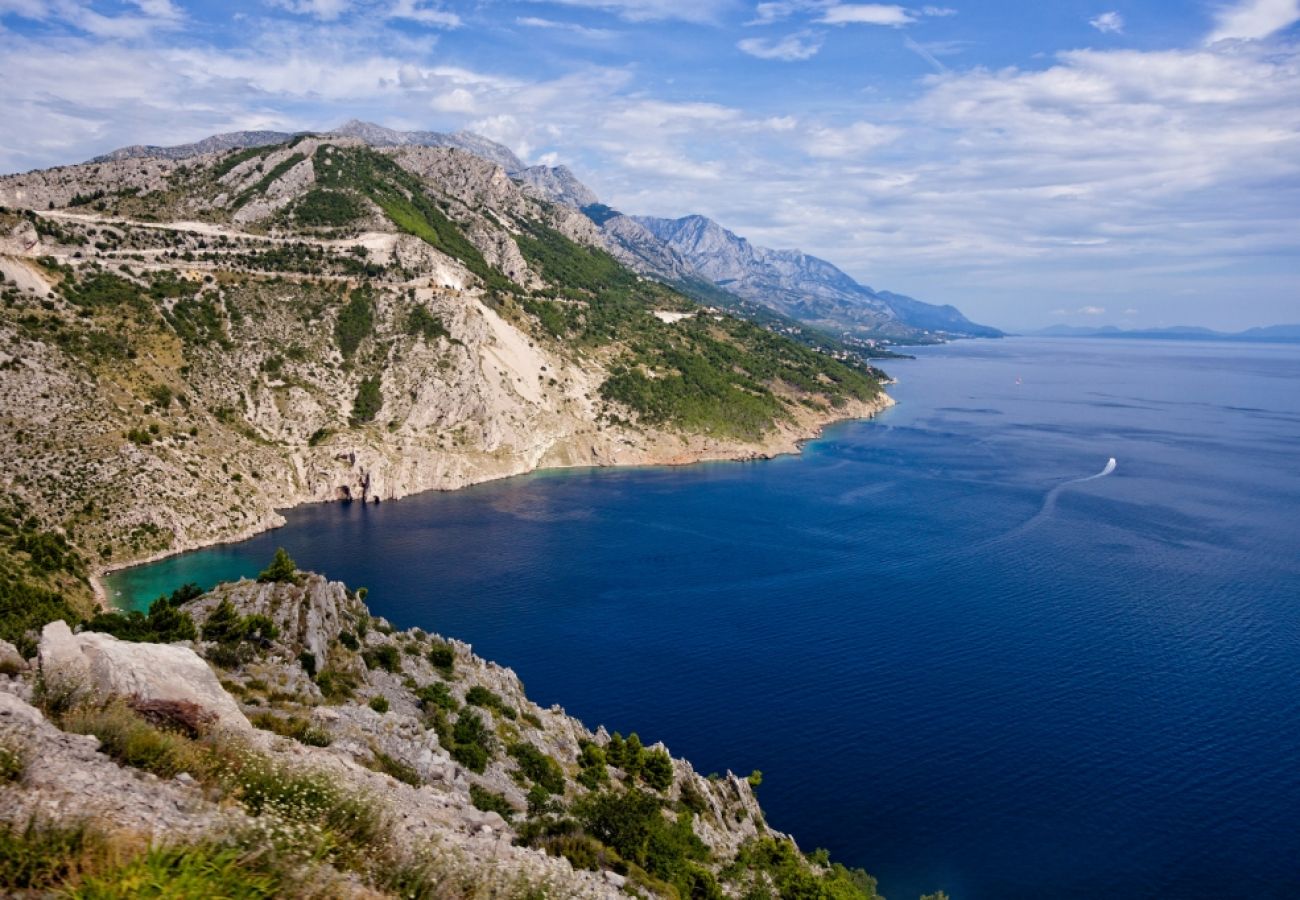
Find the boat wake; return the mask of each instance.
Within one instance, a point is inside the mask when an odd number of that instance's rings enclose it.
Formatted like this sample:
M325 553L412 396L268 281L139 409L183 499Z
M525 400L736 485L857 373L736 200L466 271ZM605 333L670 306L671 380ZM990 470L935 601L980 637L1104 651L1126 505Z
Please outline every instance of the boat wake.
M1060 493L1071 486L1102 478L1113 473L1117 467L1117 460L1111 456L1101 471L1095 474L1066 481L1059 484L1048 491L1038 512L1026 522L1007 533L1004 537L1009 537L1021 534L1034 527L1053 513Z

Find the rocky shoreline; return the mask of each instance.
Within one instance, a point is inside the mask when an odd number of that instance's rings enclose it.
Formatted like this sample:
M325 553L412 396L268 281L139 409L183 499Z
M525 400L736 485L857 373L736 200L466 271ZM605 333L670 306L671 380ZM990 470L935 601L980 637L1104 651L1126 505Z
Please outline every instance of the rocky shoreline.
M844 422L869 420L895 405L896 401L883 391L875 402L850 402L846 414L823 419L810 414L806 420L781 428L767 441L757 447L745 445L702 447L657 455L652 452L643 455L627 454L602 462L542 465L464 480L456 484L403 490L397 484L395 494L374 501L391 502L430 491L449 491L544 470L560 470L568 468L682 466L710 462L763 460L802 453L804 445L820 438L827 427ZM282 526L286 522L280 511L315 503L340 502L336 500L312 496L297 498L271 511L261 520L234 534L225 534L187 540L173 547L137 558L94 567L88 576L98 607L105 610L114 608L103 583L104 577L113 573L208 547L237 543Z

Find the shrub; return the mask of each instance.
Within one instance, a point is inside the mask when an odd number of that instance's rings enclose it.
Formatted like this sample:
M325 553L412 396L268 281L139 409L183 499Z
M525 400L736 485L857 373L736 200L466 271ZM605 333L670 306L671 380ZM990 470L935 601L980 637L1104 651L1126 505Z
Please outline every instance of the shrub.
M328 732L311 725L308 719L298 716L282 717L268 711L263 711L250 716L250 721L255 727L288 737L308 746L325 747L332 743L332 737Z
M0 892L41 891L56 887L94 864L106 851L103 839L80 823L58 824L43 822L30 818L22 827L10 822L0 823Z
M324 697L331 702L341 702L352 697L358 685L355 677L350 673L332 669L326 669L318 674L314 680Z
M350 358L364 339L371 334L373 327L373 305L370 289L360 288L352 292L348 302L339 313L335 326L335 337L339 348L345 358Z
M315 678L317 671L317 662L314 653L304 650L298 655L298 660L309 678Z
M555 760L530 743L522 742L509 746L509 755L517 761L520 770L526 777L552 794L563 794L565 787L565 779L563 770Z
M281 547L276 550L271 564L259 574L257 579L259 583L289 583L296 584L300 583L296 565L285 549Z
M372 748L373 763L372 768L390 776L399 781L412 786L419 786L424 782L417 770L408 764L376 749Z
M446 643L435 643L428 655L429 662L448 676L453 672L455 660L455 652L452 646Z
M356 652L359 648L359 643L355 635L349 631L341 631L338 637L340 643L346 648Z
M160 596L150 605L147 616L135 610L124 612L116 611L99 613L84 626L87 630L111 634L120 639L135 642L167 643L197 639L197 630L189 613L178 608L184 600L177 601L177 596L188 597L182 588L173 593L170 598Z
M641 773L642 780L654 790L661 792L668 790L672 785L674 774L673 764L668 754L662 750L652 750L645 755L644 762Z
M392 673L401 672L401 655L395 646L388 644L381 644L375 647L364 650L362 656L366 666L370 669L380 669Z
M386 697L380 695L371 698L368 704L371 709L377 713L384 714L388 712L390 708L390 703Z
M445 683L439 682L434 682L418 689L415 694L422 707L426 709L441 709L452 713L458 708L458 704Z
M26 746L14 734L0 734L0 785L14 783L20 780L26 771L28 754Z
M144 770L165 779L183 772L194 774L205 769L204 761L194 742L181 735L149 723L120 701L113 701L101 707L78 707L64 716L61 723L64 730L74 733L95 735L100 741L102 751L123 765Z
M452 757L472 771L482 773L491 757L495 742L479 715L473 709L465 709L459 715L451 734L452 745L449 749Z
M496 812L508 821L515 815L516 810L503 795L487 789L474 783L470 788L471 803L479 810Z
M374 420L382 407L383 403L381 388L382 378L378 375L363 378L359 385L353 406L351 420L353 424L363 424Z
M190 847L158 847L110 871L89 877L67 895L71 900L129 900L153 898L181 898L218 897L251 900L281 896L281 879L257 854L245 852L237 848L214 845L201 845Z

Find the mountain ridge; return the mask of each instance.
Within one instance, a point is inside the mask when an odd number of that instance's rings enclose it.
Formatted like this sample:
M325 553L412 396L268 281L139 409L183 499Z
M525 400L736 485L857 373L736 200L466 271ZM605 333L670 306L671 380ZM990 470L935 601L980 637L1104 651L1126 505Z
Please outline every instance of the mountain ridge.
M972 322L951 305L937 306L898 293L872 290L825 260L798 250L761 248L709 218L694 213L675 219L628 215L601 204L597 195L566 166L527 165L506 146L471 132L402 131L353 118L320 137L351 137L380 148L416 146L458 148L501 166L509 176L529 187L546 200L580 210L591 216L603 235L605 248L634 269L673 284L701 278L722 289L833 335L874 345L877 341L921 343L955 337L999 337L1002 331ZM276 145L316 133L308 132L243 131L215 135L194 143L165 147L138 145L120 148L90 161L101 162L146 157L180 160L226 150Z

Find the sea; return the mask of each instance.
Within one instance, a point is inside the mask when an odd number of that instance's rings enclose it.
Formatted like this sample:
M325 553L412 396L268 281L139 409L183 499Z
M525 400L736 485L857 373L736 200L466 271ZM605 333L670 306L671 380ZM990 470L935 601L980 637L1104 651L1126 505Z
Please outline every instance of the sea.
M771 826L876 876L890 900L943 889L955 900L1015 898L1300 898L1300 346L1012 338L918 348L915 359L884 361L898 405L873 420L837 424L797 454L770 460L656 468L555 470L377 505L315 505L287 511L287 526L241 543L210 548L113 574L107 585L117 603L137 607L180 584L255 575L283 545L302 567L369 590L368 605L399 627L419 627L470 642L477 653L516 669L534 700L688 757L701 773L762 771L758 792Z

